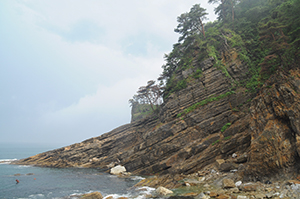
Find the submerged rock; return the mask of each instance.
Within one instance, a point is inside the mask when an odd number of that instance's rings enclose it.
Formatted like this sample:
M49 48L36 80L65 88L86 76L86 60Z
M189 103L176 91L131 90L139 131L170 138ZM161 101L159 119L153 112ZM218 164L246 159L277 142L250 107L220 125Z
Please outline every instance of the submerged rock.
M103 197L101 193L99 192L91 192L93 193L85 194L80 198L83 199L103 199Z

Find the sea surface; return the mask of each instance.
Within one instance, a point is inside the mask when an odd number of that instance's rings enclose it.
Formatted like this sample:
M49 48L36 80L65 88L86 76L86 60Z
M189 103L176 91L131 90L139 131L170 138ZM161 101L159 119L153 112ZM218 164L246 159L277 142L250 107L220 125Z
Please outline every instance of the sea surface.
M136 198L140 199L145 198L147 194L151 193L154 189L147 187L138 188L133 188L133 185L140 181L142 178L137 176L133 176L129 178L121 178L105 173L104 173L97 169L75 168L43 168L31 166L12 165L8 162L18 159L26 158L33 155L59 147L50 147L29 145L0 145L0 172L0 199L8 199L27 198L31 199L58 198L79 198L81 194L83 194L98 191L105 197L113 196L113 198L123 197ZM17 179L20 183L15 183Z

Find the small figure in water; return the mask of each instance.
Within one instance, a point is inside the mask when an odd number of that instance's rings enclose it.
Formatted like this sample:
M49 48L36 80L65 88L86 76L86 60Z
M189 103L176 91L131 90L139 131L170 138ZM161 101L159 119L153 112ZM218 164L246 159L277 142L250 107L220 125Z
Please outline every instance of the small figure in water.
M18 178L17 180L16 178L16 184L20 183L19 182Z

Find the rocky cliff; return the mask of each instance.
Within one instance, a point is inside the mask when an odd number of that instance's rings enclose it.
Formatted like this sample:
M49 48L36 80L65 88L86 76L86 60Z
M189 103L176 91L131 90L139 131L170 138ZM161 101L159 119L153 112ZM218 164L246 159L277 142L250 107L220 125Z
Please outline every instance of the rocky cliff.
M194 173L209 167L225 171L236 169L239 175L244 179L255 180L269 176L292 175L299 173L300 157L300 69L291 69L289 73L278 72L268 80L258 93L249 92L243 87L235 83L248 79L248 67L234 56L224 57L227 73L215 66L214 57L201 62L195 62L193 68L176 71L178 80L187 79L188 83L187 87L170 95L161 106L159 115L152 115L146 118L124 125L98 137L65 147L40 154L15 162L17 164L35 165L45 167L80 167L107 168L116 164L124 165L129 172L140 175ZM201 69L202 73L199 78L190 78L197 69Z

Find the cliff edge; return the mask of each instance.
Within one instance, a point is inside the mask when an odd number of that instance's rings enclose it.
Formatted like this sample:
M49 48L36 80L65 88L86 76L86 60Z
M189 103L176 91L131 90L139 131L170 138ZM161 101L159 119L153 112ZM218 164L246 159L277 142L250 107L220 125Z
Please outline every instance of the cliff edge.
M230 77L214 66L214 59L210 58L202 62L195 64L195 70L199 67L203 72L201 77L182 90L169 96L161 108L160 115L152 115L148 117L117 128L106 134L72 145L43 153L15 162L15 164L33 165L45 167L77 167L100 168L106 169L117 164L124 165L129 172L140 175L194 173L209 167L223 171L236 170L242 178L250 180L267 177L280 177L280 175L291 176L299 174L300 152L300 72L299 68L291 69L288 73L278 72L268 80L258 93L247 92L243 87L232 89L232 82L238 79L247 78L247 66L231 59L227 69ZM187 71L178 71L178 78L188 78Z

